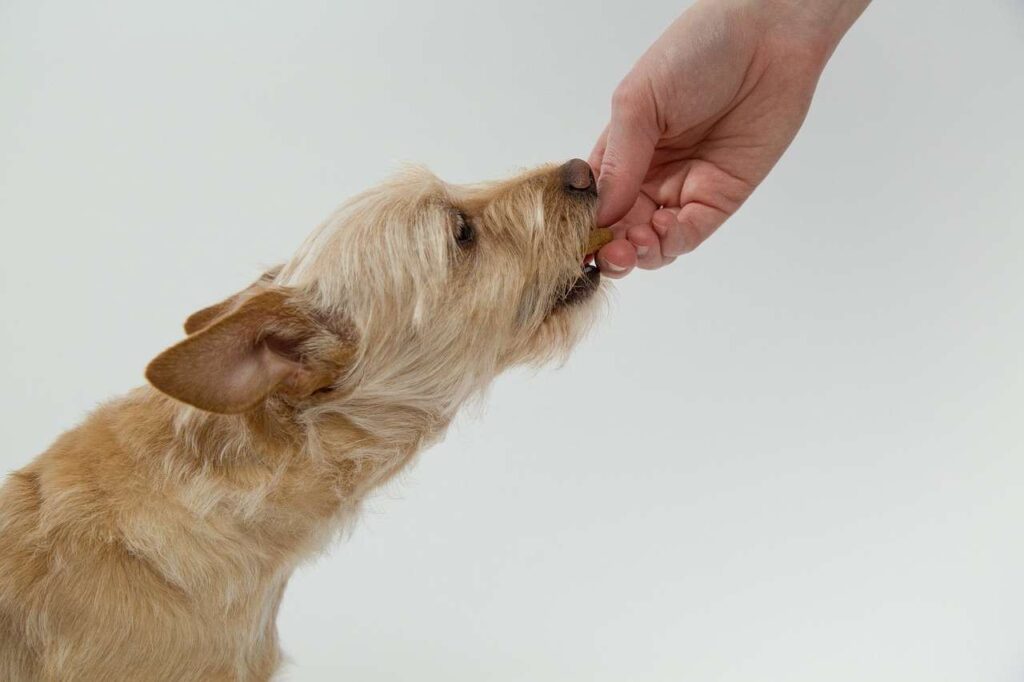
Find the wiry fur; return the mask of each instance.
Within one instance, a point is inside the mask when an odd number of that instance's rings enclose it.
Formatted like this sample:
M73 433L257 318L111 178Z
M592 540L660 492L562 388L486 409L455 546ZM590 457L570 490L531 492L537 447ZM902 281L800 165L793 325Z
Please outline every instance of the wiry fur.
M285 584L297 564L317 552L353 517L363 497L403 468L418 451L441 437L458 408L510 365L563 357L586 327L589 305L558 306L559 298L579 275L582 250L593 224L593 195L565 191L558 168L546 167L502 183L457 188L416 168L351 200L320 227L292 259L231 299L195 314L185 325L190 337L154 361L149 376L161 389L227 415L198 409L146 386L102 406L26 467L10 476L0 493L0 679L6 682L98 680L267 680L279 665L275 618ZM478 237L469 247L456 243L457 209L470 216ZM218 368L237 362L243 370L218 374Z

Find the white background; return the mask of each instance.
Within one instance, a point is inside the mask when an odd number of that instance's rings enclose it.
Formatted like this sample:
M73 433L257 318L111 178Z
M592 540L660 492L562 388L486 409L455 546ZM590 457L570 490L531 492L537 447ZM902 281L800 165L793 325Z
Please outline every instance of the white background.
M353 536L294 576L279 620L292 680L421 680L1009 681L1024 677L1024 446L1024 210L1024 6L1010 0L898 0L871 7L834 56L802 133L779 167L734 220L697 252L656 273L639 272L621 283L605 319L564 369L504 376L483 408L461 418L445 443L424 454L412 471L373 500ZM409 160L424 162L453 182L493 178L542 161L586 156L607 115L611 89L681 7L672 2L438 0L434 2L53 2L0 1L0 387L4 470L19 468L102 399L139 384L146 361L178 338L185 315L242 287L265 265L281 261L336 204Z

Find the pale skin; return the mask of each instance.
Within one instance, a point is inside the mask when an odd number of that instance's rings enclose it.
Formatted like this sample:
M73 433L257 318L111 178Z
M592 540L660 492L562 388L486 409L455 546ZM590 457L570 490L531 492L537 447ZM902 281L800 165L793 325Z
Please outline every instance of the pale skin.
M598 262L604 275L621 278L636 267L655 270L696 248L738 209L764 179L792 141L803 122L822 71L840 40L871 0L698 0L662 33L623 80L613 95L611 118L588 159L599 179L599 225L612 227L616 238L599 251Z

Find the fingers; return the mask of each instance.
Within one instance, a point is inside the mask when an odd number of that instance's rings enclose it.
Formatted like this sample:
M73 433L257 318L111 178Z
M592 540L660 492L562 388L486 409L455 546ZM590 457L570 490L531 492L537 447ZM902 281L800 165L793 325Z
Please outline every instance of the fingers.
M637 256L635 247L630 241L624 238L617 238L599 250L596 258L601 274L613 279L617 279L626 276L637 264Z
M598 174L598 189L599 195L598 224L602 226L610 225L621 219L633 206L637 199L641 184L647 174L658 137L657 125L653 111L655 106L624 81L613 99L611 121L591 156Z
M638 267L642 269L655 269L663 265L663 260L659 235L648 225L636 225L629 228L626 233L627 238L635 247Z
M588 159L588 162L595 174L599 173L606 145L608 132L607 125L599 137L592 150Z
M624 277L637 266L643 269L656 269L673 263L679 255L688 253L697 247L719 227L728 216L725 212L701 203L692 202L679 209L671 208L660 208L651 215L649 224L619 225L615 227L616 238L598 252L597 259L602 274L614 279Z
M655 212L651 220L651 226L658 237L663 258L673 258L692 251L711 235L725 220L729 215L725 212L707 205L695 202L691 202L678 209L670 208L662 208Z
M682 209L661 209L654 214L651 223L652 228L656 233L665 255L671 257L675 257L689 252L698 245L688 237L686 229L681 223L678 216Z

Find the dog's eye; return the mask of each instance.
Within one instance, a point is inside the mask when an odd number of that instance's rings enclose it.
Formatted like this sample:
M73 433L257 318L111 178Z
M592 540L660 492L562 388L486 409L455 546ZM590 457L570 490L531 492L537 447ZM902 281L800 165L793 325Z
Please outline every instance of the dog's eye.
M460 246L465 247L473 243L476 237L476 232L474 227L464 212L458 211L456 215L455 237L457 242Z

